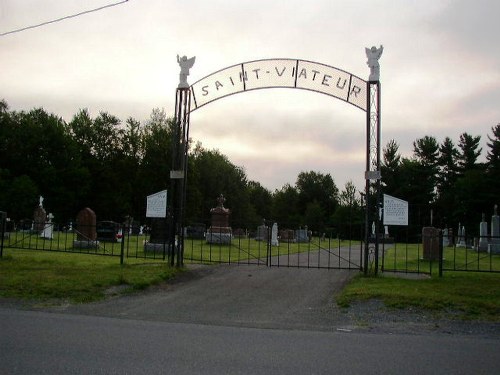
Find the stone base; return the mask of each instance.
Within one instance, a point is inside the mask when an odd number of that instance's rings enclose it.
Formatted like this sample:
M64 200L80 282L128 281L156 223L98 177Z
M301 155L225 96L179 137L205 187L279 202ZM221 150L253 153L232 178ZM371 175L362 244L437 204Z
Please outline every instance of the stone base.
M488 246L489 246L487 242L479 242L478 246L476 247L476 251L481 252L487 252L488 250Z
M206 236L207 243L212 244L221 244L226 245L231 244L232 237L232 233L226 233L208 232Z
M144 244L144 252L147 253L151 253L162 254L165 250L165 254L169 254L171 249L171 245L167 243L152 243L148 242Z
M99 241L93 240L95 241L89 240L74 240L73 243L73 248L80 249L97 249L99 246Z
M500 254L500 243L496 243L498 244L489 244L488 247L488 253L493 254Z

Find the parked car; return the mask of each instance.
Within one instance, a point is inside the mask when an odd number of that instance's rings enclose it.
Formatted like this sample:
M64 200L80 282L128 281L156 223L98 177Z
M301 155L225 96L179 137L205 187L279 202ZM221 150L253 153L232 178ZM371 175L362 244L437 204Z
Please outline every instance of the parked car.
M97 239L98 241L109 242L121 242L122 237L120 224L112 221L101 221L97 223L96 227Z

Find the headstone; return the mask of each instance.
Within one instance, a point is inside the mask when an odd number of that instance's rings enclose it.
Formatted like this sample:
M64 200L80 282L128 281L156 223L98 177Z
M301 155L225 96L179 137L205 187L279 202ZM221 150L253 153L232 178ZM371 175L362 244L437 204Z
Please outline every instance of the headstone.
M43 232L47 218L47 215L45 209L41 206L39 206L35 208L33 215L33 221L34 219L33 227L33 231L40 234Z
M480 222L479 235L479 240L477 248L477 251L482 252L486 252L488 249L488 224L485 219L485 215L483 212L482 217L482 221Z
M278 237L278 227L277 223L274 223L272 227L271 234L271 245L274 246L279 246Z
M96 230L97 240L104 242L117 242L118 238L117 235L120 229L120 225L118 223L111 221L99 221L96 226Z
M205 224L197 223L186 227L185 230L185 237L195 239L203 239L205 238L206 226Z
M423 254L423 259L426 260L431 260L431 261L439 259L439 229L432 227L423 227L422 230Z
M466 247L466 239L465 230L465 226L460 226L460 222L459 224L458 233L458 240L457 247Z
M170 243L171 233L170 226L167 218L151 218L150 236L149 240L144 245L144 251L148 253L149 252L158 253L169 252L171 247Z
M206 239L208 243L213 244L230 244L232 239L232 230L229 223L230 210L224 207L225 198L221 194L217 200L218 204L217 207L210 209L211 217L211 225L207 232L207 236Z
M78 248L96 248L99 246L99 242L97 241L96 224L96 216L94 211L89 208L84 208L77 214L75 231L77 235L76 239L73 243L73 247Z
M233 231L233 236L236 238L245 238L247 235L246 230L242 228L239 228Z
M280 240L283 242L291 243L295 243L296 242L295 235L295 231L290 229L283 229L285 230L280 230L279 233Z
M4 238L8 238L7 221L7 212L1 211L0 212L0 241ZM0 250L1 252L1 248Z
M495 205L494 208L494 214L492 215L491 224L491 235L490 242L488 246L488 253L495 254L500 254L500 217L498 216L497 209L497 205Z
M451 228L447 228L443 229L443 234L442 245L443 247L447 247L451 246L451 243L450 238L452 238L452 232Z
M295 234L296 242L301 243L305 243L309 242L309 238L307 228L303 229L302 228L297 230L296 229Z
M47 216L47 221L41 234L41 238L48 239L53 239L53 229L54 223L53 225L52 220L55 217L50 212Z
M263 224L257 227L257 232L255 238L256 241L268 241L269 235L269 228L263 222Z

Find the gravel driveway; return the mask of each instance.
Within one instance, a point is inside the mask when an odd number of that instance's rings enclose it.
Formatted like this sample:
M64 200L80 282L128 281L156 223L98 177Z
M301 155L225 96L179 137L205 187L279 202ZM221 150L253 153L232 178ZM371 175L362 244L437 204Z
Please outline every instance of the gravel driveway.
M335 296L350 279L360 271L270 267L251 265L216 265L208 266L194 265L176 280L153 287L144 292L131 295L114 295L101 302L82 305L68 305L49 308L51 311L132 319L213 325L282 329L316 330L321 331L350 331L428 334L469 334L500 338L500 323L455 321L435 316L431 313L410 308L402 310L387 309L379 300L357 303L347 309L340 309L335 302Z

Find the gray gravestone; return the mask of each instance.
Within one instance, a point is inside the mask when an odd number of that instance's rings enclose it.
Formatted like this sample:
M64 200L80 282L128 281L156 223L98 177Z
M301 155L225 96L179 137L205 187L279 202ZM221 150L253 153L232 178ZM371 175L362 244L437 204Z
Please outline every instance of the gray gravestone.
M488 246L488 252L494 254L500 254L500 217L498 216L497 209L497 205L495 205L494 208L494 214L492 215L491 224L491 234L490 243Z
M45 239L53 239L53 229L54 223L53 225L52 220L54 217L51 212L47 216L47 221L44 226L44 228L40 236Z
M477 251L484 252L488 251L488 223L486 222L484 212L482 215L482 220L480 223L480 228L479 235L480 235L478 244L477 249Z
M257 232L255 238L256 241L268 241L269 235L269 228L264 224L261 225L257 227Z
M457 247L466 247L465 231L465 227L460 225L460 223L459 222L458 231L458 236Z
M295 234L296 242L301 243L305 243L309 242L309 240L308 231L306 227L305 229L299 229L295 231Z
M277 223L274 223L272 227L271 234L271 245L274 246L279 246L278 237L278 227Z

